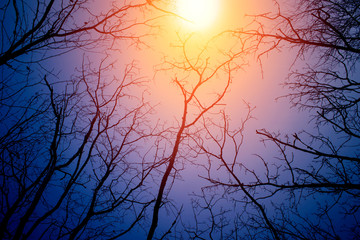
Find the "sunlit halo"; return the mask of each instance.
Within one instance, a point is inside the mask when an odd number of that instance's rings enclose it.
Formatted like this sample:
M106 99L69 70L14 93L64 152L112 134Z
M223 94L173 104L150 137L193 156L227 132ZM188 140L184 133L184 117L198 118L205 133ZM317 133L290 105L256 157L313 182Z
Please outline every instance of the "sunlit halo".
M214 22L217 16L219 9L219 0L177 0L177 13L182 17L188 20L187 24L192 28L197 30L201 30L210 27Z

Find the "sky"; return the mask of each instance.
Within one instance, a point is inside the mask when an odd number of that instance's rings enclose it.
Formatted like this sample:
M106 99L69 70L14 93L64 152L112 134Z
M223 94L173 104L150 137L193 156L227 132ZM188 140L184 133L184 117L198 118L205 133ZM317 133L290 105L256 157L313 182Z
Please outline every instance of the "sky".
M252 181L254 177L245 174L241 164L259 171L262 177L264 169L259 156L263 156L272 168L279 155L278 149L270 144L264 144L256 131L260 129L291 135L305 130L311 132L317 131L317 124L312 119L311 112L292 107L288 98L278 98L290 92L283 84L291 70L304 70L305 63L297 57L298 48L279 48L258 57L270 44L255 50L252 42L233 33L225 32L230 29L241 30L253 25L254 15L277 11L277 5L272 0L228 0L218 1L213 8L209 6L202 9L212 11L214 15L204 22L199 17L202 7L189 4L190 10L184 5L178 5L171 0L163 1L153 1L154 6L131 10L122 17L133 25L130 32L126 30L120 33L141 35L141 39L120 37L113 40L109 38L88 47L75 48L68 52L57 48L20 57L15 64L23 71L30 68L30 75L17 73L11 77L6 77L14 72L7 66L1 66L2 86L5 79L18 79L21 84L23 75L32 81L43 81L45 74L60 102L65 93L73 88L84 90L96 88L96 82L91 82L90 86L72 84L83 79L95 79L100 65L111 66L98 79L105 80L103 89L99 90L105 97L99 98L101 102L117 90L113 87L121 80L138 80L142 83L130 88L129 94L114 111L120 118L142 100L147 103L145 108L150 117L138 125L139 129L153 128L154 132L165 130L156 141L147 138L138 140L139 150L129 155L139 166L145 162L151 162L154 155L157 162L170 155L175 142L176 133L181 125L184 103L184 93L188 98L198 82L199 72L204 71L201 76L205 78L211 76L207 82L200 86L195 99L188 107L188 123L199 115L199 104L206 107L212 104L226 86L230 71L231 82L228 90L217 106L212 108L197 122L183 133L184 139L175 163L176 179L171 175L165 190L170 203L160 209L160 217L157 236L168 228L176 216L176 211L182 209L181 221L187 224L194 223L195 215L199 214L199 221L206 221L207 212L193 213L192 203L202 204L206 198L223 194L221 189L211 191L205 187L211 184L203 178L207 176L207 155L194 153L196 141L204 141L206 147L216 152L218 145L210 140L210 131L221 140L222 131L211 125L207 134L205 128L210 121L221 126L223 113L227 118L230 131L240 128L248 113L247 105L252 109L251 118L245 125L243 139L237 135L239 141L243 140L239 155L240 163L238 172L244 182ZM226 214L232 220L242 213L242 206L235 193L229 193L229 197L219 200L213 210L217 212L223 209L235 210ZM144 188L137 195L146 199L155 198L165 168L163 164L146 182ZM82 114L79 121L70 114L69 130L72 123L81 129L93 115L84 111L91 105L92 97L84 96L80 102L79 109ZM150 207L144 222L121 239L145 239L152 213ZM45 199L55 202L58 197L55 189L66 183L56 180L66 179L66 174L61 178L61 173L53 178L55 187L47 189ZM88 17L92 17L89 11L81 8L68 24L70 28L84 23ZM21 95L25 100L38 94L44 96L47 91L45 84L41 83ZM65 158L73 152L80 137L75 134L72 141L64 143L64 151L60 156ZM100 159L89 167L89 182L96 179L96 173L101 175L103 168ZM102 3L94 0L89 5L93 14L103 11L111 6L110 2ZM311 216L316 201L304 199L305 212ZM212 173L220 179L227 179L226 171L220 167L216 170L211 168ZM231 144L227 141L224 156L231 158L234 153ZM280 195L273 201L279 204L288 204L287 194ZM309 156L295 153L295 156L306 160L298 162L298 166L306 166ZM123 78L129 63L135 66L128 78ZM93 187L85 184L81 194L88 195ZM121 220L126 223L134 218L127 216L128 212L124 211ZM116 141L119 133L124 138L123 132L114 130L110 135ZM99 157L111 146L99 146ZM125 118L120 126L126 128L132 120ZM131 174L132 170L121 172L126 167L122 166L118 169L123 175ZM230 64L221 66L232 54L234 58ZM91 69L88 76L82 75L82 69ZM284 11L289 7L285 1L280 1ZM11 124L2 118L1 124L6 127ZM146 26L136 23L150 19ZM201 200L195 196L204 193L206 197ZM310 59L307 64L315 64L317 59ZM332 136L331 128L324 128L327 133ZM113 21L114 29L122 24ZM43 121L32 126L41 128ZM267 212L277 214L270 206ZM179 82L184 91L180 89L175 80ZM214 162L212 167L216 168L219 163ZM43 209L37 209L36 214L40 214ZM120 5L124 2L114 2L114 5ZM2 49L6 48L6 44L2 43ZM91 177L93 167L95 176ZM44 152L50 146L44 146ZM43 125L51 124L50 120ZM128 1L138 3L143 1ZM196 27L190 22L196 22ZM2 109L8 107L3 104ZM119 182L120 189L123 183Z
M277 153L273 148L260 142L260 137L256 134L256 130L265 128L271 131L291 134L304 129L312 130L314 126L310 123L310 118L307 112L300 112L292 107L287 99L275 99L286 94L287 90L281 85L285 80L296 58L296 48L292 51L272 52L263 56L260 63L255 54L237 60L242 66L233 75L230 89L222 102L231 121L231 126L236 129L248 113L244 101L254 108L253 117L246 126L244 145L241 149L241 158L247 165L256 169L260 163L255 153L270 158L276 157ZM164 57L169 61L184 57L173 46L178 41L177 37L185 39L188 34L193 34L192 38L195 43L188 48L187 53L191 56L196 56L207 38L217 32L221 32L230 28L241 28L250 23L251 19L248 15L253 15L271 11L274 6L272 1L229 1L220 2L220 12L212 28L193 32L192 28L185 21L173 18L166 22L171 26L165 25L160 37L151 41L154 49L149 49L135 54L142 67L149 65L148 72L142 72L148 76L152 77L151 89L149 94L151 98L157 104L157 113L155 118L165 122L169 125L173 124L177 125L180 121L183 102L180 90L172 81L174 76L178 77L182 74L174 70L170 71L153 73L154 69L162 69L161 61ZM201 188L207 185L207 181L201 180L200 176L206 176L204 169L193 164L186 163L180 174L180 178L174 181L169 197L175 201L177 207L183 206L183 220L192 222L194 217L191 205L191 195L195 193L199 194ZM231 47L236 49L237 40L232 40L230 36L225 36L216 46L218 51L225 51ZM215 82L212 86L206 88L203 97L205 98L222 86ZM170 223L168 217L160 220L159 229L168 227ZM220 59L218 55L209 53L210 61ZM154 61L157 52L161 52L158 62ZM206 160L202 157L199 157L198 164ZM224 207L228 204L224 202L224 206L220 204L219 208ZM221 76L214 81L221 81ZM162 214L168 215L163 209Z

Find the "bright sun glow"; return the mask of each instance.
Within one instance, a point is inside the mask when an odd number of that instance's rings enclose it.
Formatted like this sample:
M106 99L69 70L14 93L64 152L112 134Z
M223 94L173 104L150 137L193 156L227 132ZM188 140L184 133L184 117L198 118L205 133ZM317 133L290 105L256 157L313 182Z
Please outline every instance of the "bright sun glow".
M219 0L177 0L177 13L182 17L188 20L188 23L191 28L198 30L202 30L211 26L214 22L217 16L219 9Z

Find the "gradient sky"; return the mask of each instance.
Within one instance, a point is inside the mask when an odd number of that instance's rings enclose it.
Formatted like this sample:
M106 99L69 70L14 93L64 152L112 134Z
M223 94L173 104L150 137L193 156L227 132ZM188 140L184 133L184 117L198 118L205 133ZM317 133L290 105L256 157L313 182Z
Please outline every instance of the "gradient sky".
M221 2L218 16L213 26L207 29L203 29L193 32L184 21L172 16L160 18L153 23L161 25L161 30L153 36L146 37L146 43L150 46L134 45L128 47L122 41L115 43L115 49L119 47L119 51L108 50L109 62L116 61L116 74L120 74L125 65L134 60L139 68L139 75L150 80L147 97L156 108L156 112L153 117L154 123L159 121L167 127L176 126L181 119L183 100L179 89L172 80L176 77L182 78L183 73L176 71L160 71L164 59L170 61L177 60L181 61L183 57L182 50L174 46L179 45L179 38L185 39L189 34L193 34L187 54L197 55L205 41L219 32L231 29L244 28L253 18L245 16L270 12L274 7L273 2L265 0L255 1L226 0ZM235 129L244 118L247 112L244 101L255 107L253 118L247 126L244 146L241 153L243 161L250 166L256 168L259 163L257 157L253 154L261 154L273 158L277 153L270 147L265 148L256 134L256 129L266 128L273 131L292 133L308 125L309 118L307 113L300 113L295 109L291 109L287 99L275 100L279 96L286 94L286 90L280 85L284 81L295 58L295 52L283 51L285 52L273 52L263 56L261 65L255 54L238 60L243 66L233 75L230 90L222 102L225 106L226 112L230 116L232 125ZM176 180L170 193L170 199L174 200L177 207L183 206L183 219L192 221L192 212L189 195L200 190L207 183L198 177L204 174L203 170L189 163L185 163L185 168L181 173L182 179ZM47 67L53 62L55 70L61 64L59 71L65 75L72 72L74 66L78 66L82 59L82 55L72 52L47 62ZM225 37L216 43L217 50L225 52L237 44L238 40ZM173 216L167 216L166 209L160 209L159 231L168 227L172 220ZM222 81L222 76L214 78L214 82L202 92L202 97L205 99L217 90L220 85L215 81ZM88 51L84 54L95 67L100 55L97 49L93 49L94 53ZM208 56L212 62L220 59L219 53L210 51ZM145 234L141 231L136 233L130 233L129 238L140 238ZM144 13L144 19L150 14L154 16L163 14L154 10ZM155 195L157 187L156 183L153 187ZM148 29L138 28L140 32ZM198 159L201 163L204 159Z
M307 112L300 112L296 109L291 109L287 99L274 100L280 96L284 95L288 92L281 85L285 80L296 57L296 48L292 51L273 52L263 56L260 63L255 54L239 60L243 65L234 75L230 90L223 101L227 113L231 119L232 126L236 128L244 118L247 112L244 101L255 107L253 114L254 119L249 122L245 131L245 142L241 152L243 161L249 166L256 168L260 162L254 154L259 154L269 158L275 157L278 153L270 146L264 147L255 131L259 129L265 128L275 132L279 131L290 134L294 133L305 128L312 130L314 126L309 124L310 118ZM169 71L165 73L159 72L154 75L153 68L158 69L164 56L167 60L177 59L183 56L172 45L176 45L177 39L176 32L181 38L192 32L182 24L182 20L170 17L159 36L151 40L151 44L155 49L145 49L132 55L140 62L143 74L152 78L150 94L153 102L158 104L156 117L161 121L165 121L167 126L179 123L183 104L181 94L178 88L171 80L175 77L182 74ZM272 1L245 1L229 0L221 2L221 10L214 28L194 33L194 39L200 39L193 49L189 48L189 53L195 54L200 50L196 49L211 35L232 28L241 28L246 26L252 18L244 15L253 15L272 11L274 6ZM201 187L207 185L206 181L200 179L199 175L205 176L202 168L189 164L181 172L181 179L175 181L170 194L170 199L174 199L177 206L183 206L183 219L191 221L193 217L190 202L190 195L195 192L199 192ZM237 42L233 39L225 38L216 46L224 51ZM171 219L164 218L160 220L159 229L165 228L171 223ZM216 83L209 87L204 95L212 93L217 89ZM215 54L209 57L217 60L218 56ZM166 211L162 209L162 214L166 215ZM222 81L220 76L216 81ZM197 160L202 162L201 158Z
M134 62L137 67L136 74L148 83L140 89L132 89L133 96L146 99L154 109L149 124L158 124L163 128L176 129L181 121L183 102L182 93L174 82L175 78L188 82L183 85L190 89L193 85L196 74L171 68L171 63L184 61L184 50L178 47L182 41L188 38L186 53L188 57L195 58L203 49L204 44L215 35L229 29L242 29L251 24L253 15L276 11L277 7L272 0L243 1L235 0L220 0L218 16L210 28L193 30L187 23L175 16L169 16L160 11L150 7L140 12L135 11L128 14L127 19L137 21L152 18L149 24L155 27L136 26L134 32L145 36L141 39L145 44L123 39L113 42L109 41L99 48L79 49L36 63L19 65L25 69L28 65L33 72L29 77L35 79L47 74L49 81L53 83L57 92L63 92L66 86L62 84L62 79L70 79L75 76L79 76L84 59L95 68L107 56L106 63L113 63L114 69L104 76L110 79L114 76L121 76L127 64ZM244 143L241 149L241 161L248 166L255 169L261 164L256 154L262 155L272 163L279 152L269 144L265 146L261 141L261 137L256 134L257 128L290 135L303 130L314 131L316 126L311 119L311 113L292 108L287 98L276 99L287 94L289 90L282 86L291 70L304 68L304 62L296 58L297 48L280 51L275 50L264 55L258 60L257 55L265 50L261 48L245 56L241 56L233 61L241 67L233 73L230 90L221 102L221 106L215 108L214 121L219 121L220 109L225 111L229 118L229 122L232 129L238 128L247 115L246 103L253 107L252 118L246 126ZM183 166L179 178L174 181L169 196L177 208L183 207L182 221L192 221L191 194L200 192L207 182L199 177L206 174L203 168L195 164L205 163L206 159L201 157L197 159L181 159ZM209 60L209 67L215 67L229 56L223 53L240 51L242 47L238 38L229 34L224 34L209 43L209 47L201 55L200 61ZM225 72L218 72L200 92L197 96L206 106L224 86ZM173 207L166 210L162 208L160 212L159 232L166 229L171 223L174 217ZM140 229L128 234L125 239L142 239L147 229ZM155 197L161 176L156 176L149 186ZM154 1L160 8L174 10L171 1ZM109 5L94 2L93 11L101 11ZM85 11L75 20L80 22L89 14ZM58 50L54 49L43 55L34 55L40 58ZM189 109L190 114L196 114L196 109ZM280 196L277 201L282 202L286 197ZM307 210L311 216L312 202ZM3 78L7 74L6 70L2 70ZM153 143L148 142L146 147L151 147ZM21 59L27 61L28 55ZM282 6L287 7L284 0ZM171 145L172 139L168 139Z

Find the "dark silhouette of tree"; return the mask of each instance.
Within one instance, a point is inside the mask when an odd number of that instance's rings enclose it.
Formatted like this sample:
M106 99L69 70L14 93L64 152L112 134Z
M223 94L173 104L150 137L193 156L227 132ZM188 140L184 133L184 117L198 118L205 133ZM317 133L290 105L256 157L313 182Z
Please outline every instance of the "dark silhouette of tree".
M165 169L161 178L158 191L153 209L152 221L148 234L147 239L153 239L159 220L159 213L161 208L166 202L167 196L171 189L172 183L183 167L181 165L191 165L191 159L197 159L200 148L197 148L195 139L202 139L202 132L204 128L201 123L203 119L210 116L214 117L218 116L222 108L222 101L229 89L233 76L234 72L240 68L243 63L240 59L249 51L246 44L240 46L234 46L228 51L224 51L224 46L219 47L217 55L212 55L211 51L217 48L222 39L229 37L228 33L222 33L213 37L207 42L199 45L200 47L194 47L197 38L196 34L191 34L183 39L179 36L179 43L175 45L180 49L180 57L171 61L166 59L159 71L163 71L172 73L176 75L173 80L181 93L182 99L182 107L178 122L178 126L174 127L173 137L167 138L172 140L170 152L168 156L164 156L163 163ZM208 87L217 82L215 91ZM160 238L161 239L170 232L171 229ZM217 127L209 123L212 127Z
M295 1L294 8L284 7L277 2L278 12L256 16L249 30L236 31L239 37L252 37L257 44L259 58L276 49L292 48L297 50L297 63L304 60L306 67L298 70L295 62L293 66L294 70L284 84L292 91L286 96L296 108L308 111L312 117L314 129L285 135L264 129L256 131L268 147L270 142L279 151L279 156L274 159L267 155L257 155L262 166L252 167L245 160L241 160L240 147L243 141L242 129L235 131L230 129L224 115L223 134L209 128L208 135L218 148L211 147L199 141L209 160L205 168L207 172L206 179L212 184L196 199L196 213L208 213L211 228L199 229L200 223L187 229L192 239L208 239L215 230L229 234L223 239L236 239L235 235L251 239L358 239L360 235L359 222L359 197L360 191L359 166L359 155L360 137L358 63L360 55L360 2L351 0L317 1ZM221 201L233 203L233 210L242 207L237 215L218 208ZM214 191L223 189L223 194L217 193L216 199L208 196L214 195Z
M146 116L152 110L143 99L133 96L129 93L132 88L140 88L145 82L137 76L134 64L127 65L122 78L115 78L111 81L101 76L107 71L111 71L111 66L103 61L98 69L92 68L88 62L84 61L79 77L65 83L64 87L56 86L56 78L51 84L46 75L42 82L45 87L35 96L27 96L24 90L9 98L3 97L1 110L3 114L1 121L2 128L1 147L1 196L2 200L1 213L1 237L7 239L49 238L54 239L65 238L74 239L83 236L87 238L115 238L128 232L143 218L145 209L151 203L151 199L146 200L144 183L154 167L145 162L141 153L141 146L145 140L153 134L146 122ZM133 107L128 108L125 103Z
M90 1L37 1L4 1L0 3L1 26L0 69L1 73L0 94L0 154L1 164L0 171L1 181L0 239L116 239L133 230L135 226L141 226L147 208L152 202L145 186L147 179L155 167L152 162L145 158L144 153L152 151L145 142L160 135L147 123L152 110L144 97L146 81L140 77L135 63L131 63L124 67L122 75L113 76L114 64L108 55L101 60L96 67L98 61L84 56L79 68L75 74L58 74L46 66L46 60L74 50L85 50L112 47L117 40L129 40L138 44L142 42L141 38L148 34L147 30L137 33L133 29L142 26L151 27L149 20L135 19L132 11L142 11L148 6L146 2L135 4L120 2L109 5L102 10L91 5Z
M292 9L277 2L278 12L255 16L253 23L241 30L227 30L213 37L208 42L194 43L197 34L179 35L179 42L174 44L178 50L174 56L166 56L157 73L171 79L179 91L182 104L176 117L177 124L169 126L153 119L154 108L146 100L147 83L140 75L135 62L130 61L119 74L114 75L115 64L107 50L118 48L117 40L128 40L132 43L148 45L144 37L149 36L154 26L152 21L164 15L181 18L168 10L158 1L143 1L135 4L123 1L99 7L85 0L53 1L7 1L0 2L0 78L0 239L118 239L134 232L142 232L149 239L334 239L360 238L359 219L359 151L360 141L358 60L360 52L360 3L354 0L296 1ZM244 159L246 126L251 119L253 108L246 102L244 120L235 124L222 105L236 72L245 61L244 57L256 52L260 60L268 53L288 48L296 49L297 57L285 85L291 91L285 96L296 108L310 112L315 128L297 133L281 134L268 129L256 130L265 145L279 152L275 158L259 153L250 161ZM200 181L206 182L199 192L192 195L193 220L187 221L181 218L183 209L171 197L172 186L181 175L181 171L190 165L202 168ZM58 74L45 64L48 59L71 51L81 53L83 59L73 74ZM173 210L172 222L163 227L158 227L163 209ZM229 46L220 40L235 38L238 44ZM101 52L101 58L94 59L90 51ZM306 67L297 69L298 62L306 62ZM215 81L217 88L209 90Z
M146 7L147 3L145 2L137 4L115 3L109 7L105 7L103 11L93 3L83 0L64 0L57 2L53 0L49 1L38 0L34 1L13 1L7 0L2 2L0 6L1 12L1 43L0 66L5 64L11 67L14 61L27 62L39 61L72 49L76 49L84 47L90 47L94 48L94 46L104 44L104 41L114 41L114 39L130 39L134 41L140 41L141 35L137 35L129 30L141 25L149 25L146 21L137 20L130 14L133 9L138 10ZM37 53L39 54L31 58L27 55ZM109 5L109 2L105 2L104 5ZM26 55L25 59L19 57ZM58 51L51 52L54 48Z

